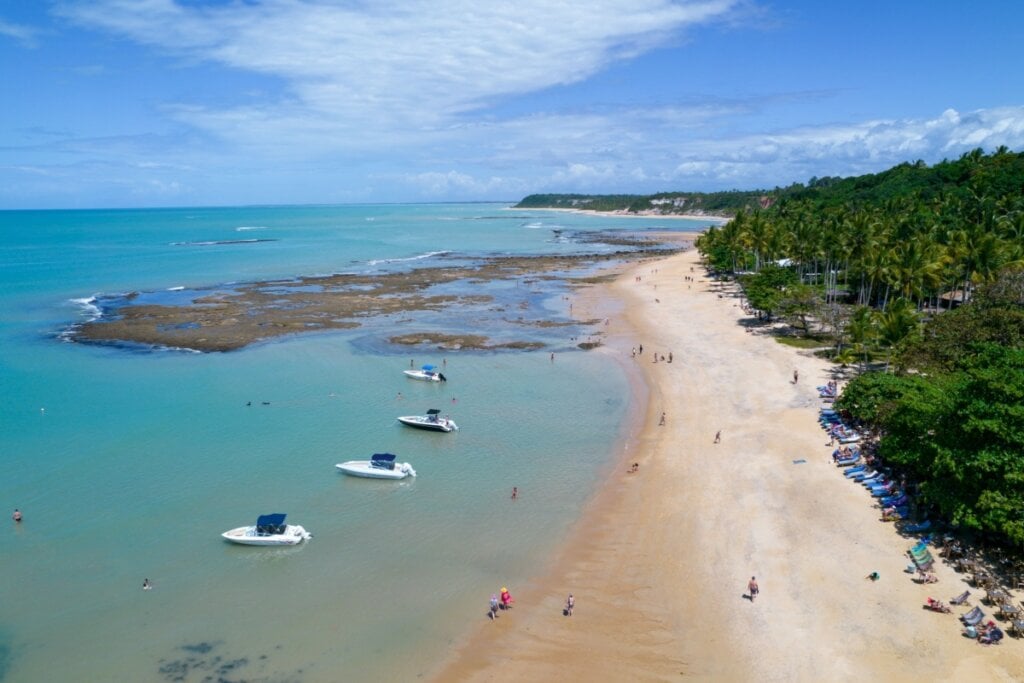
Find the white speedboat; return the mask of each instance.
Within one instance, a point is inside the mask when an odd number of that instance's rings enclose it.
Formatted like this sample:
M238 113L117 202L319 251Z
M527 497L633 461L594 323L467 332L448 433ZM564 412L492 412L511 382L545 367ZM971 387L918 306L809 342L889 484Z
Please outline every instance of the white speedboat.
M359 477L383 479L403 479L409 476L416 477L416 472L409 463L395 463L396 456L388 453L379 453L373 455L370 460L352 461L337 464L336 468L346 474Z
M237 544L257 546L287 546L296 545L313 536L300 525L285 525L286 514L277 513L259 516L255 525L236 528L221 534L224 539Z
M435 431L450 432L459 429L454 421L447 417L440 417L440 410L434 409L429 409L426 415L420 416L401 416L396 419L403 424L412 427Z
M424 365L418 370L405 370L404 373L408 378L424 381L443 382L447 381L443 373L436 371L436 366L432 365Z

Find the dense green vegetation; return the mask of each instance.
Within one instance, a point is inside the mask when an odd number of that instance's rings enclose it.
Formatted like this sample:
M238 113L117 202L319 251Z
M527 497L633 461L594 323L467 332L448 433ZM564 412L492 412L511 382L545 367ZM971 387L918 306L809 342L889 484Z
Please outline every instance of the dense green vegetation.
M886 369L864 372L846 387L837 405L869 429L880 432L879 454L918 485L918 502L959 528L980 532L1020 548L1024 542L1024 154L1001 149L988 156L978 151L932 166L906 163L879 174L845 179L823 178L779 191L777 203L767 210L741 211L726 225L709 229L696 245L711 269L723 275L737 274L749 304L763 318L782 317L804 333L830 334L836 361L853 364L883 357Z

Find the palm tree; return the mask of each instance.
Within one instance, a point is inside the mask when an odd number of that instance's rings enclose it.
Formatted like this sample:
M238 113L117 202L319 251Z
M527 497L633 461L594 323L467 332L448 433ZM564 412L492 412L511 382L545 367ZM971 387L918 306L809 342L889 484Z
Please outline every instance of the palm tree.
M848 322L847 329L853 347L858 349L863 353L864 367L866 368L870 346L877 337L876 320L871 308L867 306L858 306Z
M892 303L887 310L880 312L876 316L880 340L888 346L886 367L888 373L894 348L916 331L919 324L919 319L912 302L904 298L899 298Z

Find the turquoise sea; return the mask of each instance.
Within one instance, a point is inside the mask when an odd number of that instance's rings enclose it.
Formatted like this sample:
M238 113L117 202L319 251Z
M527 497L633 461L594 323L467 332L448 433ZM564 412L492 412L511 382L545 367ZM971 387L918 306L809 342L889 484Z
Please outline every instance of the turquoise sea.
M589 333L583 326L529 331L550 345L544 352L412 352L386 343L387 335L431 325L428 315L376 320L354 330L282 338L230 353L215 354L68 343L62 333L93 314L106 295L149 293L271 278L423 267L489 255L614 250L578 238L595 230L699 229L705 224L517 211L501 203L0 212L0 434L0 509L24 512L23 523L6 522L0 545L0 680L18 682L83 681L342 681L410 680L434 667L469 631L486 626L487 598L505 584L513 591L537 574L607 471L630 409L626 376L604 353L576 351L569 338ZM245 548L224 543L219 533L271 512L284 512L315 535L306 545L287 549ZM337 474L334 463L391 451L414 465L420 477L402 482L363 481ZM492 286L498 298L528 300L533 315L569 322L565 293L551 282ZM393 418L436 407L452 415L462 429L448 436L402 428ZM446 363L447 384L414 383L402 375L410 363ZM519 338L525 333L495 317L476 322L491 336ZM434 326L475 324L454 314ZM156 588L141 591L144 577Z

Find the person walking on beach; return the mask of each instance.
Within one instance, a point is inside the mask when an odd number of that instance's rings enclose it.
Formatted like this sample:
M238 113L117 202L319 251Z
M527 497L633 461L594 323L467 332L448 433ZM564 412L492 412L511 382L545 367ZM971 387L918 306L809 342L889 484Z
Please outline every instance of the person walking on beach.
M490 608L489 615L491 620L495 620L498 616L499 602L498 598L496 594L492 594L490 598Z
M666 423L666 414L667 413L663 412L660 417L659 426L664 426Z
M748 590L751 603L754 601L759 592L759 588L756 581L756 577L752 576L748 584Z
M798 379L798 370L794 369L793 376L793 383L797 385Z
M721 430L718 430L714 438L714 443L716 444L720 443L721 435Z
M570 593L568 596L565 611L565 616L572 616L575 602L573 594Z

